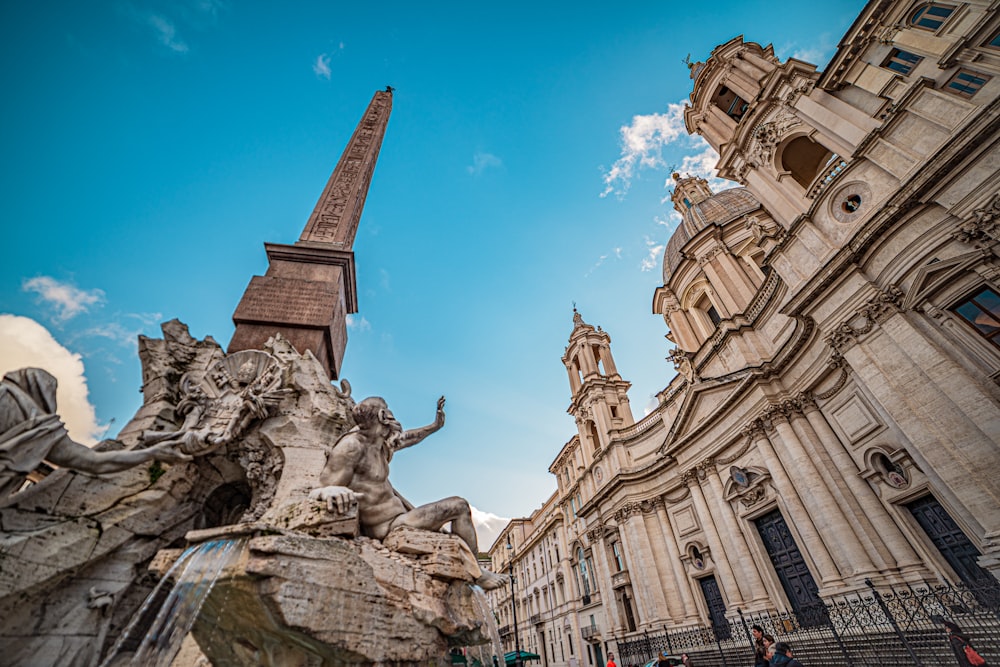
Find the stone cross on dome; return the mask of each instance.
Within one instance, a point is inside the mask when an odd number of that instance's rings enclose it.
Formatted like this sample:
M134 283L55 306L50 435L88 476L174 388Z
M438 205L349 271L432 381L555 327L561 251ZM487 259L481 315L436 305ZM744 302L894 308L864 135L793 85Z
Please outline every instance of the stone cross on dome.
M392 88L387 85L386 90L376 92L332 173L297 242L291 245L264 243L270 266L264 276L253 276L233 316L236 328L227 353L250 349L262 349L268 339L279 333L291 343L301 355L310 350L325 368L331 380L337 379L347 341L347 315L358 312L353 244L392 107Z

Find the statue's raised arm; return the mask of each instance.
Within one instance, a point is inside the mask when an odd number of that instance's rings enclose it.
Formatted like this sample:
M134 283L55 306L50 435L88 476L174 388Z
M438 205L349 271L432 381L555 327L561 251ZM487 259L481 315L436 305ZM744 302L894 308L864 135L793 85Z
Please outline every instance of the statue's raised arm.
M362 535L382 541L395 528L410 528L437 532L450 523L452 533L466 543L473 557L479 553L477 538L469 504L462 498L454 496L417 507L410 506L389 483L389 464L395 451L415 444L442 427L445 421L444 406L446 400L443 396L438 399L436 417L433 424L404 432L382 397L369 397L357 404L352 412L356 425L334 443L320 478L321 486L311 491L310 498L324 502L330 511L342 512L357 498L359 523ZM508 580L505 575L499 575L479 567L480 573L475 582L485 589L501 586Z
M394 447L395 450L403 449L417 444L429 435L441 429L445 423L445 415L444 411L445 397L442 396L438 399L435 419L433 423L419 428L411 429L404 431Z

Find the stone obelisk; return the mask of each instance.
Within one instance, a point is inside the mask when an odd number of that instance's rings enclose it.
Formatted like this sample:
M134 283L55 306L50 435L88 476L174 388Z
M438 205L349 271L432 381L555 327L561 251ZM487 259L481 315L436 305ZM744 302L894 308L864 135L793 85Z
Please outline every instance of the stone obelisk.
M228 348L229 353L249 349L261 349L266 341L277 333L289 340L299 353L312 352L326 369L331 380L338 377L347 340L346 315L357 312L357 292L353 243L391 110L392 88L376 92L335 168L298 241L292 245L265 243L269 266L264 276L253 276L233 316L236 329Z

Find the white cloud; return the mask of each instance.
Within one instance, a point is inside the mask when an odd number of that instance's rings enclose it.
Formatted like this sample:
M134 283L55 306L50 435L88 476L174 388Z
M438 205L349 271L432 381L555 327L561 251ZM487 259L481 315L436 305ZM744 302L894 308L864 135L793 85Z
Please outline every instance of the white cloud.
M667 166L662 153L665 146L686 135L683 117L685 103L668 104L667 114L635 115L630 125L620 127L621 156L604 175L605 190L601 193L602 198L612 193L622 197L627 192L638 170L642 168L662 168Z
M489 168L494 167L498 168L502 166L502 160L498 157L490 153L478 152L473 155L473 164L466 167L469 174L478 175Z
M146 19L146 24L152 28L159 42L173 51L179 53L185 53L189 51L188 45L182 40L177 37L177 32L176 27L173 22L162 16L155 14L149 14Z
M471 512L477 535L479 549L482 553L488 551L510 519L500 517L494 514L482 511L474 507L471 507Z
M606 259L613 255L618 260L622 259L622 247L614 247L610 253L606 253L600 256L596 262L584 275L584 277L588 277L598 268L603 265Z
M661 256L665 247L665 245L652 240L646 236L645 241L647 252L647 256L642 259L640 266L642 271L645 272L655 269L662 264Z
M348 329L358 331L371 331L372 328L370 323L364 316L358 317L352 314L346 314L346 324Z
M313 65L313 72L319 77L329 80L331 77L330 60L331 60L329 55L325 53L319 55Z
M66 321L88 310L90 306L102 303L104 299L104 291L97 289L89 290L82 290L68 283L64 283L46 275L24 280L22 284L23 290L37 293L42 301L52 306L57 310L56 321Z
M87 337L95 337L108 339L121 345L133 348L137 348L138 336L144 332L144 328L128 328L116 322L110 322L86 329L81 332L74 338Z
M51 373L58 380L57 397L58 411L72 438L78 442L91 445L104 435L107 427L97 423L95 411L88 398L89 393L81 356L68 350L58 343L44 326L29 318L0 313L0 375L24 367L40 367Z

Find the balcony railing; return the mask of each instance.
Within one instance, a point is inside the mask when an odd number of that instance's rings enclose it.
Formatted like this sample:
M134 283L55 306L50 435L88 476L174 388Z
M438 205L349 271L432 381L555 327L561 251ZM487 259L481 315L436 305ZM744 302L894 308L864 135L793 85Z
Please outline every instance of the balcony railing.
M529 619L530 624L542 624L542 616L539 612L539 614L532 614Z
M807 195L809 199L814 199L832 182L843 172L847 165L845 161L835 155L823 170L812 183Z
M583 639L588 641L598 636L598 629L596 625L590 625L581 627L581 632Z
M617 589L630 584L630 577L627 570L623 570L612 574L612 586Z

